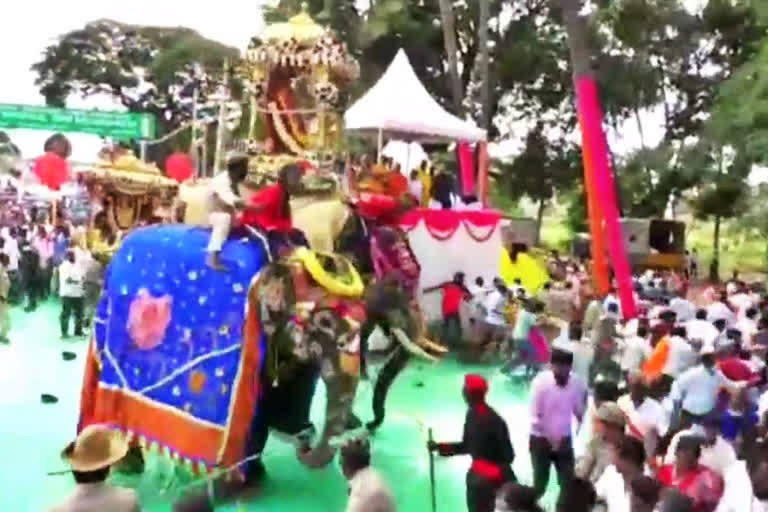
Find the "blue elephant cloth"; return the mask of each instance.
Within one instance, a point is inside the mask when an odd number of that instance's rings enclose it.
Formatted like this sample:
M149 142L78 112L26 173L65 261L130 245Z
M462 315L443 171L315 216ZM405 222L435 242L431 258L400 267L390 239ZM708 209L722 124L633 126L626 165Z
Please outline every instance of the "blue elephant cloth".
M248 295L253 279L266 262L263 245L246 239L229 239L222 250L222 261L229 271L223 272L210 269L204 262L210 231L181 225L138 228L125 238L109 265L95 323L95 353L101 364L98 386L118 393L119 399L102 400L90 419L112 424L167 447L179 456L213 465L220 463L233 418L241 404L235 403L244 395L237 390L244 385L250 387L254 396L258 387L259 368L243 373L244 351L249 341L257 346L248 347L260 367L264 352L264 338L260 333L252 340L245 340L244 333L248 312ZM158 322L165 329L153 344L139 344L128 325L132 306L147 291L151 302L170 299L170 315ZM209 434L217 439L190 441L183 436ZM243 375L249 376L254 382L241 383ZM240 411L241 416L248 416L248 411ZM215 454L217 443L222 446ZM137 417L140 409L144 417Z

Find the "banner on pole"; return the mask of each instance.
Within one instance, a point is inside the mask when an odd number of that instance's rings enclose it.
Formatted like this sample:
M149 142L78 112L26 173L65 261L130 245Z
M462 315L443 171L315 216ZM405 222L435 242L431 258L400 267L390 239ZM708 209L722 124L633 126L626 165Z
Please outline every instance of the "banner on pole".
M143 113L132 113L90 110L54 108L50 107L0 103L0 127L7 128L21 128L45 130L59 132L87 133L124 140L129 139L153 139L156 135L156 121L154 115Z

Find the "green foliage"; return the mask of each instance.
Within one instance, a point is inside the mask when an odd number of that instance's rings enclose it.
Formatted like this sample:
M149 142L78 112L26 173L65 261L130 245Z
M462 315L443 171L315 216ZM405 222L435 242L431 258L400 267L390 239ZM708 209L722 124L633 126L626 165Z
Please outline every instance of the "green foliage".
M743 152L729 148L724 148L713 143L704 142L700 144L695 155L691 156L693 165L699 169L703 179L696 196L691 202L695 214L699 219L720 218L730 218L744 213L745 207L744 201L748 192L746 179L751 169L750 162Z
M564 190L570 187L581 171L580 152L575 148L569 147L565 144L556 146L549 143L544 131L543 123L539 123L527 136L525 149L512 162L499 164L501 175L500 184L508 197L514 199L519 199L523 196L527 196L535 202L546 202L553 198L556 192Z
M44 51L42 59L31 67L37 75L36 84L49 105L64 107L70 94L79 94L84 97L96 94L109 94L130 111L155 113L161 127L169 131L191 116L191 91L195 86L199 86L201 103L211 91L216 80L222 73L225 59L238 59L239 51L202 37L195 31L184 28L135 27L108 20L99 20L62 36Z

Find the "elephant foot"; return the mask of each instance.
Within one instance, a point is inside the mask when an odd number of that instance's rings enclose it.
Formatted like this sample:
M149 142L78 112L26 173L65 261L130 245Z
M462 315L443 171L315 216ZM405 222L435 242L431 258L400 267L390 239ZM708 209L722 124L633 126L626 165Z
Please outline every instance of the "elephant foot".
M143 456L143 452L140 446L132 445L125 456L115 467L115 471L124 474L143 474L145 467L145 461Z
M231 503L237 500L247 501L256 497L260 490L260 482L253 482L230 476L224 475L213 481L213 496L210 495L207 485L186 494L172 505L172 512L214 512L216 505Z
M367 423L366 427L369 432L374 433L382 424L384 419L382 418L377 418L372 421Z
M346 430L354 430L362 426L361 420L354 414L350 413L345 426Z

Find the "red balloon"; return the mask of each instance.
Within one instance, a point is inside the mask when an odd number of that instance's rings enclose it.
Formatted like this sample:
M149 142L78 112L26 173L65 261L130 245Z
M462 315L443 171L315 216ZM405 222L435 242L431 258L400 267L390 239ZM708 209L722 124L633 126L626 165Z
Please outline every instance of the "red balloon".
M36 159L34 164L33 171L37 176L41 183L50 189L56 191L60 190L61 186L69 180L69 167L65 159L58 155L52 152L47 152L46 154Z
M165 167L166 175L180 183L181 183L192 177L194 173L194 165L192 159L185 153L181 152L177 152L166 158Z

